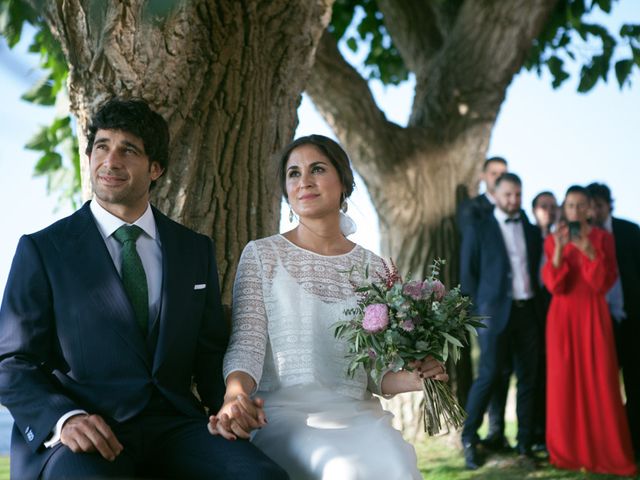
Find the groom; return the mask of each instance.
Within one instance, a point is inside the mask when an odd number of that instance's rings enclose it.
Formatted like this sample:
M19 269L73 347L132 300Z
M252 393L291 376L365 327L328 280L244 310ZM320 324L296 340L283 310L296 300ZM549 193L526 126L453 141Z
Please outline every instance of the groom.
M0 402L7 407L15 420L11 443L11 478L38 478L166 477L177 478L286 478L286 474L247 441L229 441L208 432L205 407L214 414L221 405L224 388L221 370L228 334L220 303L217 269L211 240L170 220L149 204L149 189L167 168L169 135L167 123L141 100L110 100L96 114L89 129L87 151L94 198L74 214L37 233L20 238L0 310ZM258 404L250 404L246 414L260 415ZM191 392L192 381L196 384L199 399Z

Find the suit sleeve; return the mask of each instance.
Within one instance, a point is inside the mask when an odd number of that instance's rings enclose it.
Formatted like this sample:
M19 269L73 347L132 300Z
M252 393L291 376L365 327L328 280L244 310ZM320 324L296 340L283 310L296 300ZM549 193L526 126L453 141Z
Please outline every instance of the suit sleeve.
M201 324L201 329L198 341L195 365L195 380L198 392L204 404L213 412L217 411L222 404L224 393L224 383L222 375L223 360L228 341L228 328L222 308L217 267L215 257L215 249L212 241L206 237L207 245L208 267L207 296Z
M460 258L461 271L460 275L461 281L461 290L463 294L471 296L474 303L477 296L480 266L480 256L479 241L477 229L473 226L469 225L465 230L462 239ZM474 305L474 309L477 309L477 305Z
M47 365L52 356L56 337L51 287L41 255L33 239L24 235L19 242L7 282L0 313L0 402L8 408L25 440L34 451L44 443L60 417L67 412L83 408L66 395L53 376L48 371Z

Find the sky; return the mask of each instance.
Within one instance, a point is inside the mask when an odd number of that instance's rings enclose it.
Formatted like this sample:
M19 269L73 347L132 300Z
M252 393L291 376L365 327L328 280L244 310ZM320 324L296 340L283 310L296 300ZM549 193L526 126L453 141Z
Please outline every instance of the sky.
M523 179L523 205L530 216L530 201L536 193L543 190L552 190L560 199L570 185L599 181L607 183L611 188L615 199L615 215L640 223L640 75L636 69L630 86L620 90L612 72L606 85L601 83L586 95L576 93L577 78L573 77L557 90L552 90L550 78L525 71L517 75L509 88L492 135L488 156L499 155L508 159L510 169ZM42 75L37 70L37 57L26 53L27 43L23 42L11 52L0 38L0 82L2 86L0 106L0 168L3 174L0 186L0 206L3 222L0 237L0 296L3 291L17 242L21 234L34 232L71 213L71 206L56 209L57 198L46 195L46 182L32 175L37 158L35 153L24 150L23 146L35 132L38 126L47 124L55 116L53 108L35 106L22 101L20 97ZM358 232L349 238L376 252L380 251L376 215L362 182L358 179L348 210L358 225ZM413 83L409 81L397 87L386 87L372 81L374 97L389 119L401 125L406 124L413 96ZM300 122L295 136L318 133L334 137L331 131L305 95L298 111ZM617 31L622 22L640 23L640 0L621 0L614 9L613 16L601 18ZM285 212L281 226L282 232L291 228Z

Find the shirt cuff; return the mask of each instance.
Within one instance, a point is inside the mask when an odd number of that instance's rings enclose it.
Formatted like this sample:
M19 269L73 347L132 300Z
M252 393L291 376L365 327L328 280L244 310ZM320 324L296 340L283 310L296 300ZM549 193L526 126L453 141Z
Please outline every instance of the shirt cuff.
M61 431L64 424L70 417L81 414L87 414L87 412L79 409L70 411L63 415L57 422L55 426L49 439L46 441L44 443L45 448L50 448L55 446L60 443Z

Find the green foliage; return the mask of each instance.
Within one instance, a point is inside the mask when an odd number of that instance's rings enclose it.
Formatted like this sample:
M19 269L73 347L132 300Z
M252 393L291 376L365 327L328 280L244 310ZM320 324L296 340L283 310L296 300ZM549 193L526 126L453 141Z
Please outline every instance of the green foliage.
M8 45L12 48L20 41L25 23L33 26L36 30L28 50L40 57L39 66L46 74L21 97L24 101L43 106L54 106L58 100L67 98L66 83L68 72L68 67L58 42L51 33L43 19L24 0L0 0L0 33L6 38ZM34 168L34 175L46 177L48 193L57 193L60 202L70 202L75 209L80 204L80 162L77 137L73 129L73 119L70 114L62 117L56 117L50 125L41 127L24 148L42 153Z
M364 61L366 79L378 79L385 84L397 85L408 78L409 72L404 62L387 31L383 21L383 15L379 10L375 0L338 0L334 3L330 30L337 39L341 39L346 35L345 41L349 49L356 53L367 47L368 53ZM355 19L359 22L354 30L349 28Z
M587 22L587 17L597 9L607 14L611 12L614 0L560 0L545 27L533 44L524 67L541 74L546 67L553 77L552 85L555 89L571 77L564 66L569 62L581 65L578 92L588 92L601 80L606 81L616 55L624 55L613 65L619 86L630 85L633 67L640 67L640 25L625 24L618 33L618 40L602 25ZM357 53L365 49L369 50L364 62L367 79L378 79L385 84L396 84L408 78L408 70L384 25L383 17L375 0L337 0L334 6L330 29L337 39L344 39L348 48ZM434 0L442 8L450 7L448 14L455 14L457 2ZM592 52L594 40L600 44L600 48Z
M614 68L619 86L630 85L633 67L640 67L640 25L623 24L617 39L602 25L586 22L587 17L598 9L607 14L611 12L613 0L560 0L543 30L535 41L524 66L529 70L533 69L540 75L546 66L553 78L552 85L555 89L571 76L564 68L567 61L582 63L577 91L583 93L588 92L597 84L598 80L607 81L612 62L617 55L630 55L616 61ZM593 49L593 44L599 44L599 48Z

